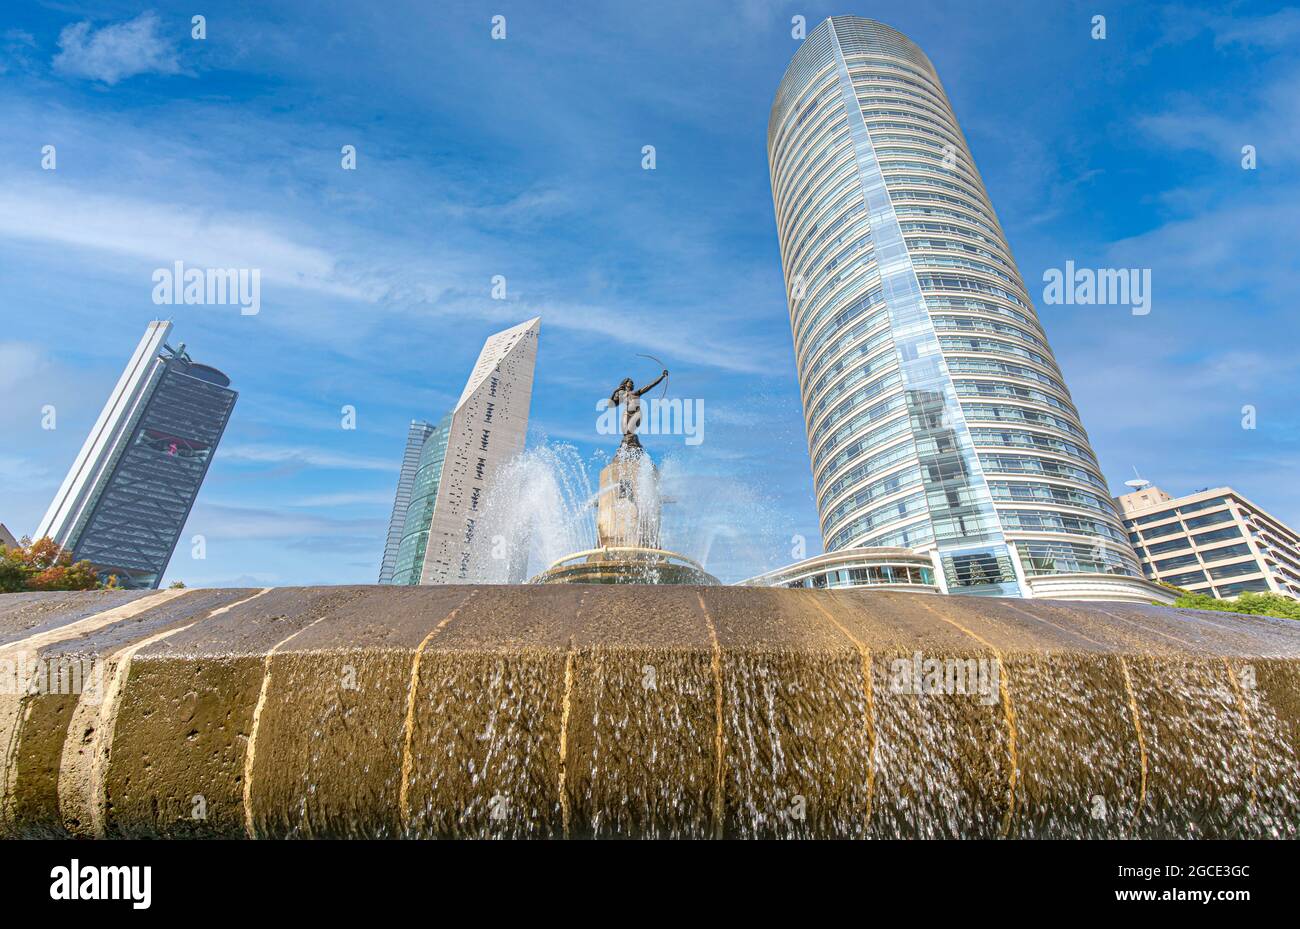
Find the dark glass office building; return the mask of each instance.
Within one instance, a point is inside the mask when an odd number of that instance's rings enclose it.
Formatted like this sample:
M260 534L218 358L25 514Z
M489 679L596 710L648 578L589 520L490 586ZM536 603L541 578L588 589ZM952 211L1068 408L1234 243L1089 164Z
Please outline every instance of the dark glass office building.
M43 524L43 531L72 553L74 560L89 560L105 578L113 574L122 587L156 589L166 569L238 397L226 375L216 369L193 361L182 345L176 350L161 341L167 330L154 323L96 425Z

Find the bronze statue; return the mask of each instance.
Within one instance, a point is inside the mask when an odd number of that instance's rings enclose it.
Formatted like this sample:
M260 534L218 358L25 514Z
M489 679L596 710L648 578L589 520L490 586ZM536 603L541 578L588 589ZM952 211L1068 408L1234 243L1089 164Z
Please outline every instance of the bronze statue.
M669 375L668 369L664 369L659 377L649 384L639 390L635 389L632 378L625 378L610 397L610 404L616 406L623 405L624 409L622 420L623 441L621 445L639 448L640 444L636 433L642 421L640 397L655 387Z

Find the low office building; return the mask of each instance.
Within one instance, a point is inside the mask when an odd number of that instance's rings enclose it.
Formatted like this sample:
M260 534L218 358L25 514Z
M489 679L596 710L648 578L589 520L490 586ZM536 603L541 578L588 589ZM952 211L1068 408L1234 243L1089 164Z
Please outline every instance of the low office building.
M1245 592L1273 592L1300 598L1300 535L1231 488L1219 487L1176 498L1154 486L1147 486L1115 499L1146 576L1197 593L1204 593L1222 599L1234 598Z
M741 582L741 586L807 588L817 589L866 587L935 594L940 592L931 558L904 548L878 547L847 549L814 556L785 567Z
M852 588L891 589L922 593L954 594L959 592L949 588L940 558L934 548L917 550L892 547L860 547L818 555L741 582L745 586L765 586L821 589ZM1146 603L1171 603L1174 597L1173 593L1149 580L1126 575L1071 571L1066 567L1060 570L1028 572L1022 567L1018 547L1011 566L1022 580L1021 589L1025 598Z
M0 547L18 547L18 541L3 523L0 523Z

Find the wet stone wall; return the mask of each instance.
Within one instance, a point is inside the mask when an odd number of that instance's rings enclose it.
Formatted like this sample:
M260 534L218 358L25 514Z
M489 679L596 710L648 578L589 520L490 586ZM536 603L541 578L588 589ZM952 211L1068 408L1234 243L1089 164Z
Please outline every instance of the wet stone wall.
M1294 837L1300 817L1300 624L1284 620L1129 605L961 598L895 592L563 585L282 588L6 595L0 599L0 834L7 837L413 837L524 838L652 837Z

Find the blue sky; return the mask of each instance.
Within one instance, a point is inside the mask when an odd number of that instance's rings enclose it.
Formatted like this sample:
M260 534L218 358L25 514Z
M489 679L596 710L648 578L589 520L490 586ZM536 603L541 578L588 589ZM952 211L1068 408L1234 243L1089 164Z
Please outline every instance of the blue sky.
M791 16L868 15L911 35L937 65L1032 295L1041 296L1043 270L1062 266L1151 268L1154 296L1150 315L1102 306L1037 306L1113 490L1134 468L1175 495L1228 483L1294 526L1300 525L1300 415L1296 409L1300 200L1300 12L1278 3L877 2L862 5L766 3L312 3L203 3L208 38L191 39L192 4L8 3L0 18L0 516L17 535L33 530L149 319L169 314L197 359L225 370L242 396L167 576L193 585L374 582L408 420L439 418L456 399L486 335L538 314L543 318L529 441L572 442L590 463L612 443L596 433L593 403L626 375L649 380L655 355L671 369L670 396L705 400L705 442L653 437L646 444L691 481L709 542L693 552L726 581L789 562L792 536L820 550L769 187L764 136L773 92L794 50ZM242 317L236 307L153 306L151 272L172 263L262 269L262 312ZM341 146L357 147L357 171L340 169ZM207 537L207 559L191 559L187 538ZM1257 146L1258 170L1241 169L1241 146ZM508 300L490 299L492 276L506 276ZM506 16L507 39L490 39L492 14ZM1089 38L1095 13L1107 16L1107 39ZM41 148L56 145L57 170L41 170ZM339 428L344 404L357 408L357 430ZM56 406L58 429L41 429L41 407ZM656 146L656 170L641 170L642 146ZM1241 428L1243 405L1257 408L1257 429Z

